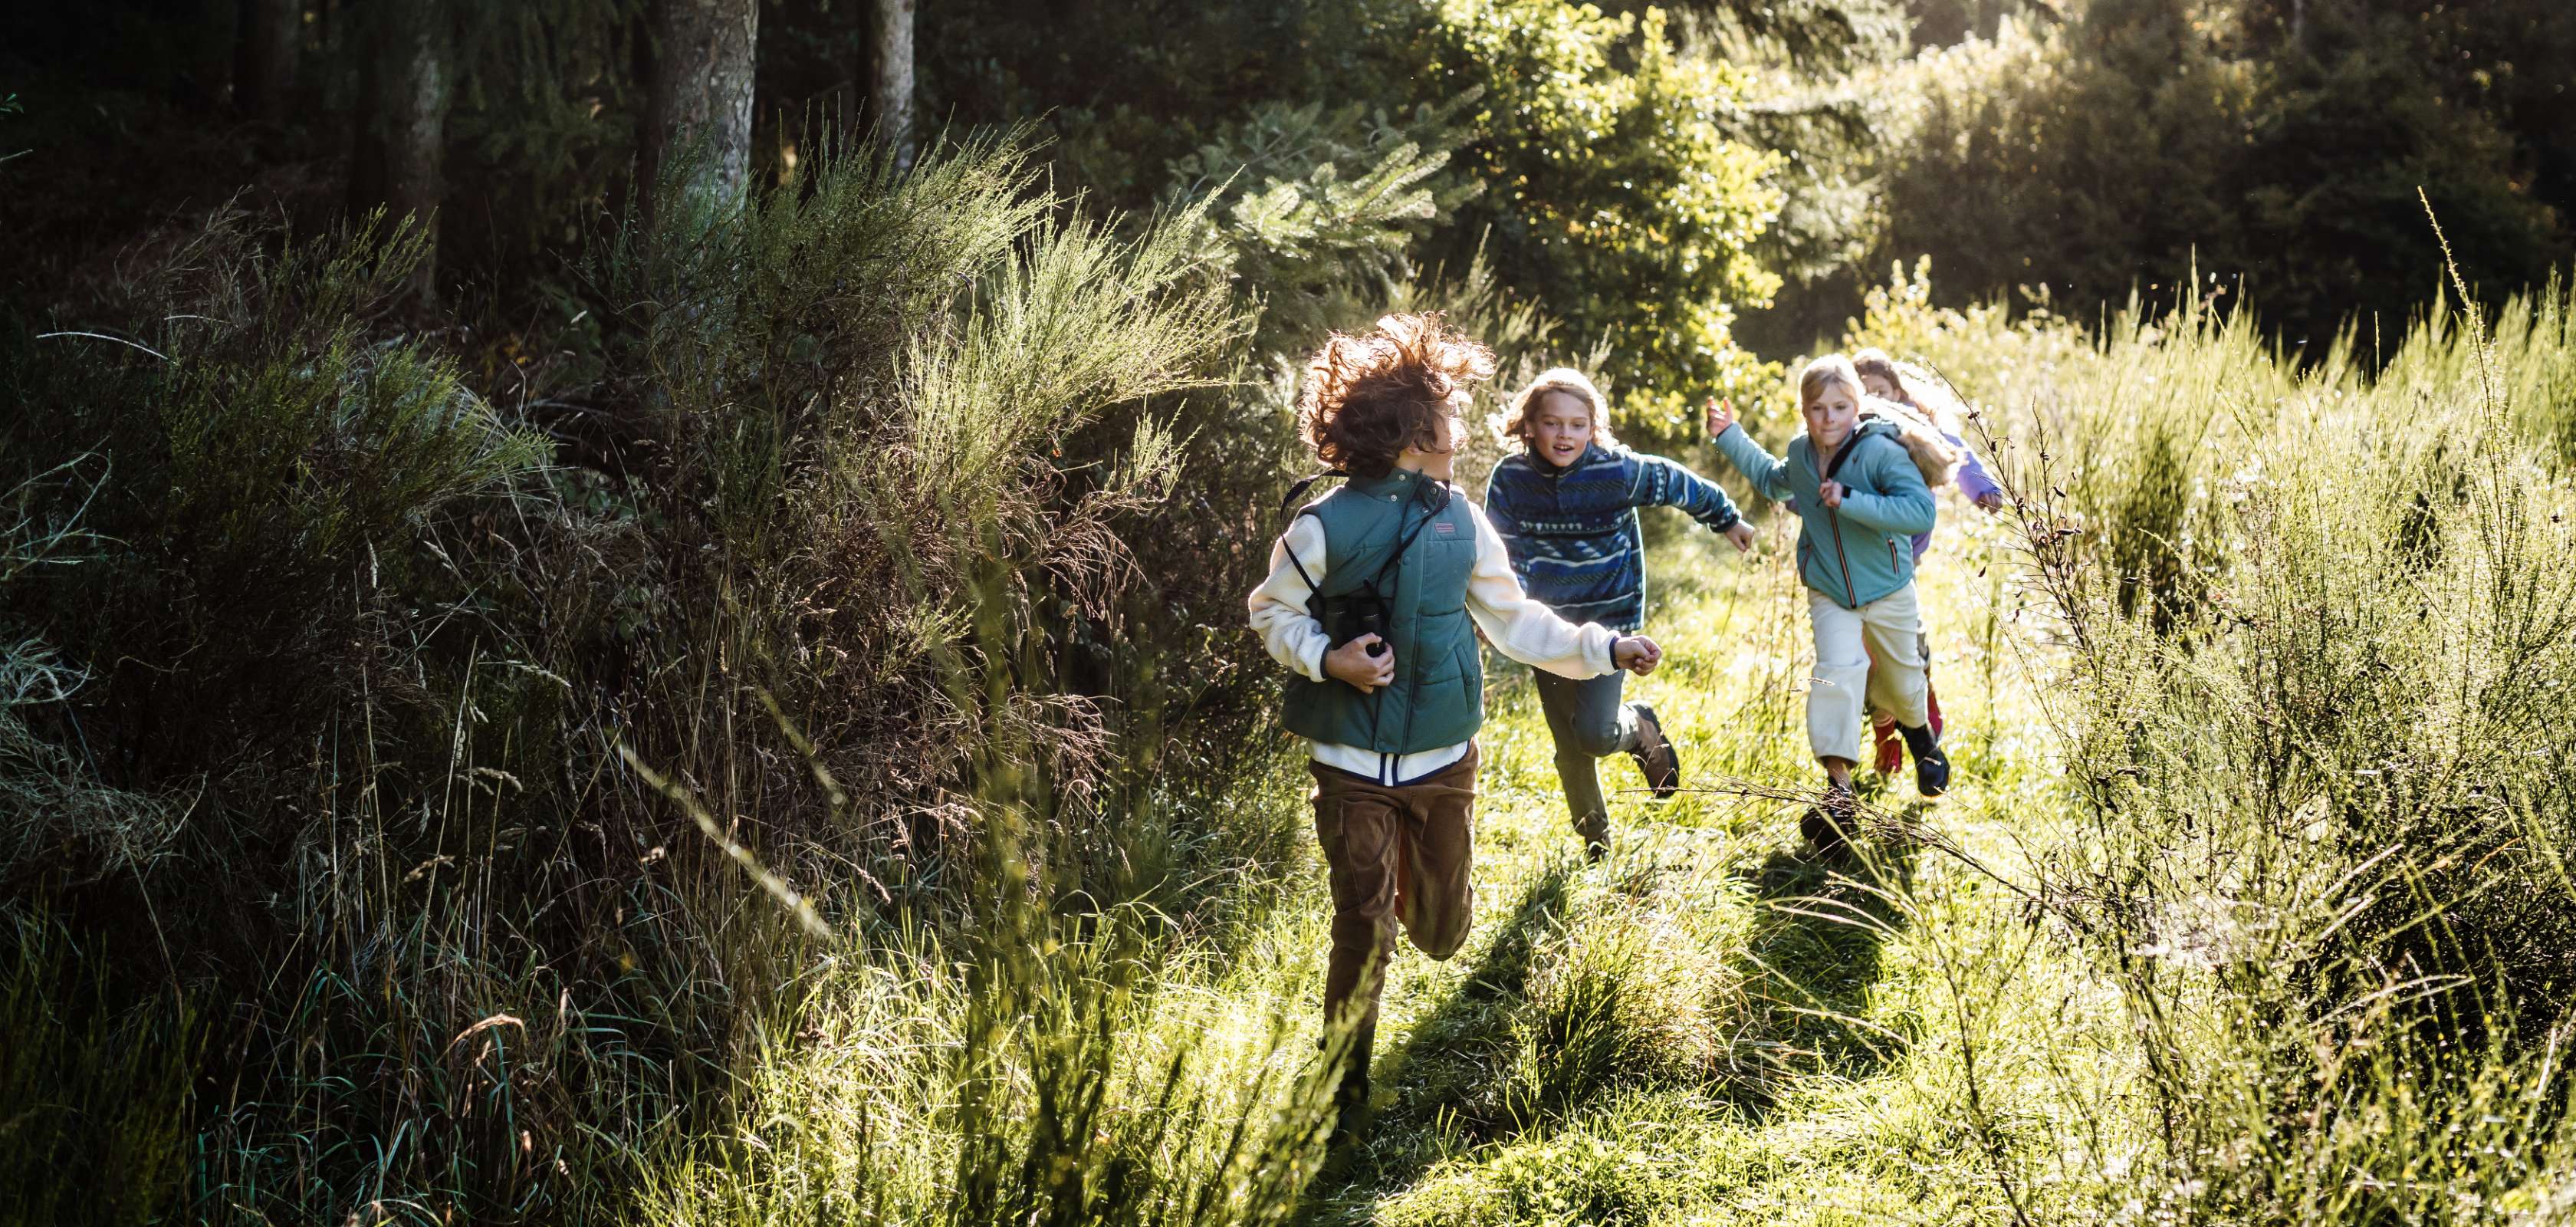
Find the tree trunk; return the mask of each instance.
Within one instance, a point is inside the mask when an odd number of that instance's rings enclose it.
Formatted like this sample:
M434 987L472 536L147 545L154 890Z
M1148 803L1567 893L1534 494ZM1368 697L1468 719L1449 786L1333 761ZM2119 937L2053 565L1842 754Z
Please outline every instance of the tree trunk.
M235 85L236 102L245 113L269 123L281 122L286 116L297 73L303 9L302 0L240 0L239 49Z
M668 190L702 225L739 200L747 176L753 112L753 74L759 0L657 0L652 41L654 57L643 146L648 217Z
M915 85L914 22L916 0L877 0L876 40L871 101L879 139L892 150L898 166L909 167L916 151L912 132Z
M408 217L429 232L429 247L415 279L423 304L436 305L436 213L443 199L443 144L452 70L446 51L447 0L384 0L364 14L372 26L357 150L352 169L352 208L359 210L382 206L393 220Z

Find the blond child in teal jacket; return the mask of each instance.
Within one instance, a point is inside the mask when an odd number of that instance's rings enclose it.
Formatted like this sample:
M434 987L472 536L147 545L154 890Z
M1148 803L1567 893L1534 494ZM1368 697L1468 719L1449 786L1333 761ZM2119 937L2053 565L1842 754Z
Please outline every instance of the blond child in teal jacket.
M1928 721L1911 537L1933 529L1937 509L1918 454L1894 421L1862 420L1863 384L1848 358L1831 354L1807 365L1797 382L1805 431L1790 441L1782 458L1771 455L1736 422L1730 405L1711 404L1707 424L1717 448L1762 495L1791 504L1803 523L1797 548L1800 577L1807 589L1817 659L1807 709L1810 745L1830 778L1824 798L1808 815L1806 834L1824 851L1839 847L1853 812L1851 773L1859 759L1863 719L1871 706L1893 715L1915 759L1918 791L1929 798L1948 786L1948 764Z

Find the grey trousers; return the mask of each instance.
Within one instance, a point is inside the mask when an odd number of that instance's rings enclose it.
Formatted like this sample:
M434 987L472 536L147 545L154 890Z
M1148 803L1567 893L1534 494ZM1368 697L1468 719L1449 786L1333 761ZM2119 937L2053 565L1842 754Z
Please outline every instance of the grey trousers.
M1534 676L1543 713L1554 739L1556 766L1576 830L1590 837L1606 825L1606 803L1597 774L1595 759L1634 748L1638 734L1637 719L1632 709L1621 701L1626 672L1618 671L1593 679L1575 680L1537 669Z

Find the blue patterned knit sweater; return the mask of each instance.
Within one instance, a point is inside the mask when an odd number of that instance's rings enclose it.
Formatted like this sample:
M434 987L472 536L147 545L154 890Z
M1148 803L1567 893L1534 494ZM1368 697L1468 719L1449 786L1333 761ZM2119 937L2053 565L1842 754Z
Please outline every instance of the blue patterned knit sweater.
M1512 565L1527 593L1572 622L1595 622L1622 634L1642 626L1645 591L1642 541L1636 508L1661 505L1677 506L1713 531L1725 531L1741 518L1733 502L1720 487L1677 462L1595 442L1571 465L1559 470L1524 451L1505 458L1492 471L1483 504L1488 518L1506 545Z

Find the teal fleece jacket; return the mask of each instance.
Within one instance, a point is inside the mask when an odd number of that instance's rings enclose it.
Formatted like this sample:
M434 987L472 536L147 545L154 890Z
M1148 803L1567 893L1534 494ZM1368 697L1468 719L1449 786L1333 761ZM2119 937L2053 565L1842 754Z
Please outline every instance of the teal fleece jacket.
M1714 441L1721 453L1765 496L1790 503L1803 522L1797 549L1803 583L1845 608L1856 609L1901 589L1913 579L1914 563L1910 538L1933 529L1937 504L1892 423L1866 420L1843 446L1854 449L1835 477L1849 488L1838 510L1826 507L1819 491L1827 456L1821 460L1804 432L1789 442L1786 459L1773 457L1736 424Z

